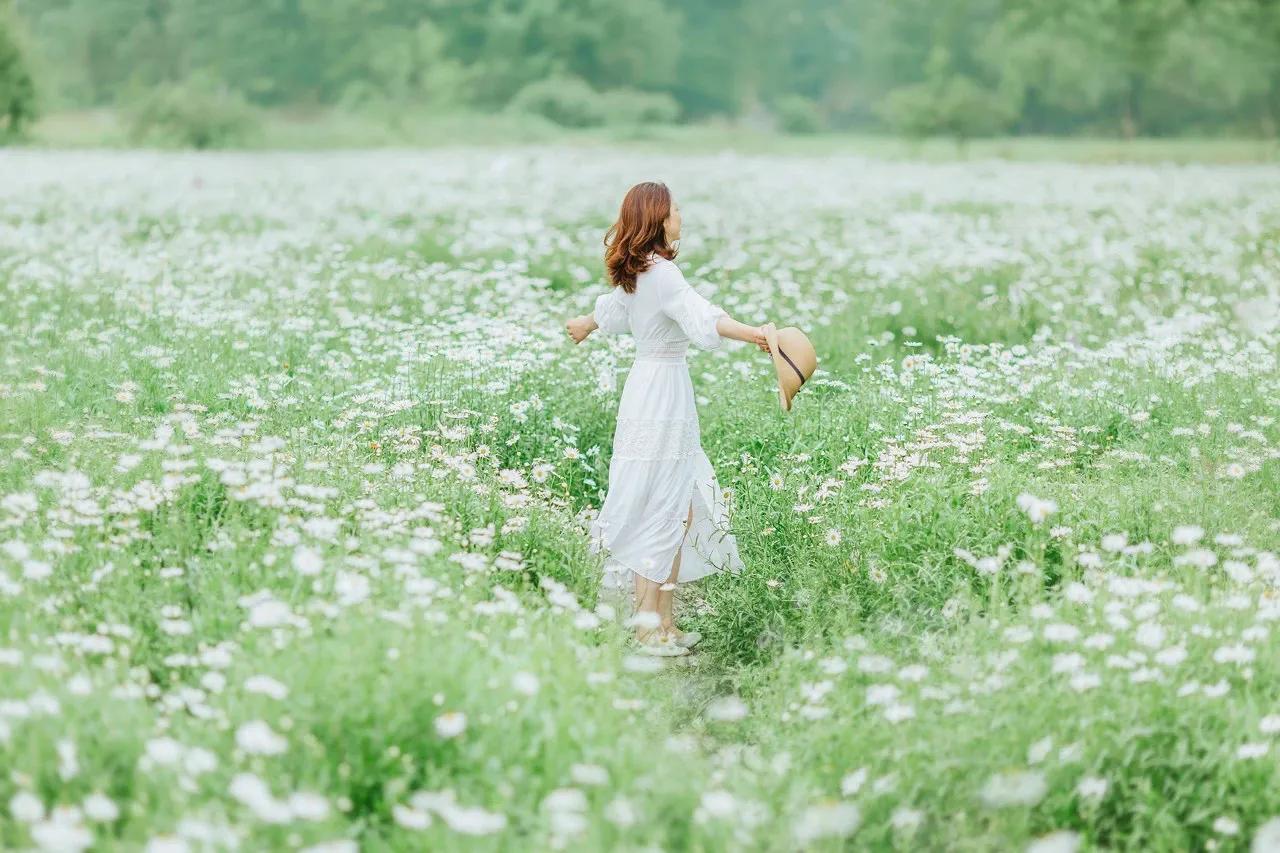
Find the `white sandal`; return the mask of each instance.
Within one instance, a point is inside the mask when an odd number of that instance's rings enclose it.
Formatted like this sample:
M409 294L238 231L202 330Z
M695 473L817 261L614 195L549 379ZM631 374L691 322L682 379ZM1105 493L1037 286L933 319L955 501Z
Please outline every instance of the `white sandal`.
M658 631L660 638L656 640L648 639L641 641L636 639L635 644L642 654L660 657L672 657L689 655L689 648L679 644L678 640L673 640L667 633Z
M677 645L686 649L691 649L701 641L702 637L701 632L683 632L674 640Z

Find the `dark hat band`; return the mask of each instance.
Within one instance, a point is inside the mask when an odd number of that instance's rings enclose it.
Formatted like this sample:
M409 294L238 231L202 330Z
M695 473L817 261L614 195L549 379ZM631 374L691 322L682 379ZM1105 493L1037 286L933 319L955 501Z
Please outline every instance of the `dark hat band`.
M802 372L782 349L780 346L777 350L779 354L795 372L799 379L802 386L805 382L806 378Z

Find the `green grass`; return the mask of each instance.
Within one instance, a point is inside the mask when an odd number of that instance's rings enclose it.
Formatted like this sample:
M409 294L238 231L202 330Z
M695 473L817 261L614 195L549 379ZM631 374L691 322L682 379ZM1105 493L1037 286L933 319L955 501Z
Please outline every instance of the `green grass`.
M719 158L705 128L663 153L586 136L538 148L304 154L0 151L0 536L0 821L0 848L29 849L68 833L97 848L131 850L176 837L214 849L509 850L1023 849L1056 832L1090 850L1244 849L1275 815L1280 549L1280 340L1264 314L1275 293L1280 176L1273 167L1173 166L1175 143L1141 167L886 160L858 173L820 157ZM687 214L680 266L700 290L745 322L782 321L808 330L822 366L786 415L778 410L771 363L746 346L690 356L705 448L730 499L744 570L681 591L681 624L706 636L697 654L650 669L628 648L625 618L600 591L586 528L606 489L619 386L631 355L625 337L568 344L560 326L600 292L598 241L632 172L668 177ZM1055 143L1047 159L1090 159L1083 144ZM817 140L786 140L786 154L819 154ZM1023 509L1028 495L1055 503L1042 520Z

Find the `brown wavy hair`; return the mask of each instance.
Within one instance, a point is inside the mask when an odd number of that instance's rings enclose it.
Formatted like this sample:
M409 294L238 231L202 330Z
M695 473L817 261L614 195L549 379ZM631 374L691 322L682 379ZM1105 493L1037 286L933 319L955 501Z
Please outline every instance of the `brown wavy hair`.
M622 201L617 219L604 236L605 264L611 283L629 293L635 292L637 274L647 269L651 262L649 258L651 252L672 261L678 252L666 239L664 222L670 214L671 194L666 185L659 182L643 182L632 187Z

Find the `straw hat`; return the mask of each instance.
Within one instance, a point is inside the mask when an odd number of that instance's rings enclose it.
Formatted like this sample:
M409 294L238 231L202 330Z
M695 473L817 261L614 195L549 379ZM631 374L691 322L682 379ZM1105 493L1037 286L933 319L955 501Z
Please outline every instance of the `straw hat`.
M815 372L817 365L816 351L805 333L795 327L776 328L773 323L764 325L766 337L775 366L778 381L780 405L784 411L790 411L792 400L801 387Z

